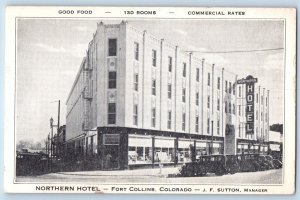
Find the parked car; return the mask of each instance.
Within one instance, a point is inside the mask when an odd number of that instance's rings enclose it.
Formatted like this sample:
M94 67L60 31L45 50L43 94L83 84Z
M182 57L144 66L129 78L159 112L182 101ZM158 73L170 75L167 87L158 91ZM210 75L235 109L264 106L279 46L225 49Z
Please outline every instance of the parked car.
M229 173L233 174L239 171L239 167L236 156L234 155L212 155L208 156L201 156L195 161L186 163L181 167L180 172L181 175L190 177L191 176L203 176L207 174L208 173L213 173L218 176L221 176L227 173Z
M275 169L279 169L282 168L282 162L278 159L273 159L273 164Z

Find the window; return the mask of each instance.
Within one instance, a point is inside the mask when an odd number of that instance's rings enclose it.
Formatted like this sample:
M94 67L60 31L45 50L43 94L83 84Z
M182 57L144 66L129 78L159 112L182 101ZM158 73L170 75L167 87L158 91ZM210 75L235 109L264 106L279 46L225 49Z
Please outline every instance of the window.
M172 57L169 56L168 59L168 71L171 72L172 72Z
M229 82L225 81L225 90L226 94L228 90L228 83Z
M227 102L225 102L225 113L229 112L227 110Z
M135 60L139 60L139 44L136 42L134 42L134 56Z
M256 95L256 103L258 103L259 99L258 92Z
M134 105L133 110L133 124L136 125L138 124L138 105Z
M117 54L117 39L109 39L109 47L108 56L116 56Z
M172 93L172 86L169 82L168 87L168 98L171 99Z
M196 104L198 107L199 103L199 92L196 92Z
M116 124L116 103L109 103L108 106L108 124Z
M236 91L235 89L236 85L237 84L233 84L232 91L233 91L233 95L235 95Z
M182 90L182 102L186 102L186 89L184 87Z
M156 80L154 79L152 79L152 95L154 95L155 97L156 93Z
M183 63L183 77L186 77L186 63Z
M219 112L220 108L220 99L218 97L217 102L217 109Z
M171 118L172 116L171 111L168 111L168 124L167 125L168 129L171 129Z
M182 131L185 131L186 115L184 112L182 115Z
M266 100L266 106L268 106L267 96L265 102Z
M207 101L207 108L210 108L210 96L208 94Z
M261 105L263 105L263 100L264 100L263 96L261 96Z
M108 88L113 89L111 88L116 88L116 72L109 72L109 83Z
M232 104L232 114L236 115L234 114L236 114L235 104Z
M256 110L256 120L258 120L258 110Z
M152 108L151 115L152 113L152 118L151 123L152 127L155 127L156 125L156 108Z
M239 116L241 116L241 105L239 105Z
M207 134L211 133L210 132L210 118L207 118Z
M239 97L241 97L241 86L239 86Z
M157 56L156 55L156 50L152 50L152 66L156 67Z
M200 75L200 71L198 67L196 70L196 81L199 82Z
M268 122L268 114L266 112L265 117L265 122Z
M229 101L229 113L231 113L231 103Z
M261 121L263 121L263 112L261 112Z
M208 82L207 83L209 87L210 85L210 73L208 73Z
M220 90L220 77L218 77L217 80L217 89Z
M218 117L217 124L217 134L220 135L220 119Z
M238 132L240 138L241 136L241 127L239 123Z
M195 132L197 132L198 134L199 130L199 116L196 116L195 123Z
M229 84L229 92L231 95L231 88L232 90L231 86L232 88L232 83L230 81Z
M138 91L138 76L137 72L134 76L134 90L137 91Z

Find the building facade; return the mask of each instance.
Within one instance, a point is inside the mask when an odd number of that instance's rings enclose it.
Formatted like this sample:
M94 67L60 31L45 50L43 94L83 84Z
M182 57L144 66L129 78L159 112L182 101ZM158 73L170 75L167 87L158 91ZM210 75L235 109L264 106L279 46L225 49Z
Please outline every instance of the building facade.
M82 62L67 101L66 136L66 144L67 154L77 159L92 160L97 162L97 166L101 169L120 169L148 165L152 166L160 163L175 164L191 161L202 155L219 154L232 154L257 152L266 152L269 133L269 91L255 83L252 88L238 81L244 78L221 67L194 55L183 51L178 46L174 45L163 39L159 39L145 31L138 30L123 21L119 24L105 24L101 22L97 24L97 30L89 44L85 57ZM252 126L247 127L250 119ZM254 93L249 96L249 91ZM248 112L247 108L253 109Z

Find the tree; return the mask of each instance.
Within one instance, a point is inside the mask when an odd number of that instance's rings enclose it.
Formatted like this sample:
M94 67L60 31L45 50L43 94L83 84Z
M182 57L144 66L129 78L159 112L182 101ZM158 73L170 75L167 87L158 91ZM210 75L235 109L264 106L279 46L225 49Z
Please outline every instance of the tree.
M283 124L272 124L270 127L271 132L272 131L279 132L282 134L283 134Z

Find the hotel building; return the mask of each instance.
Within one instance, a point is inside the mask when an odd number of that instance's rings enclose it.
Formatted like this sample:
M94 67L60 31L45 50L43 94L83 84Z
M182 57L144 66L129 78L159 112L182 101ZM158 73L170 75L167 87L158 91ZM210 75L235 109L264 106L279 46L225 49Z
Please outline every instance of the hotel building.
M147 165L152 166L162 163L174 165L194 160L202 155L220 154L261 153L266 152L269 133L269 91L255 83L251 89L254 93L250 99L253 103L253 116L248 116L246 112L249 99L246 95L248 90L245 84L237 84L244 78L204 59L183 51L178 47L163 39L159 39L145 31L138 30L123 20L120 24L105 24L101 22L97 24L97 30L89 44L86 55L83 59L78 73L67 100L66 133L66 153L68 158L74 158L94 162L99 169L124 169ZM250 126L250 134L246 132L249 117L254 123Z

